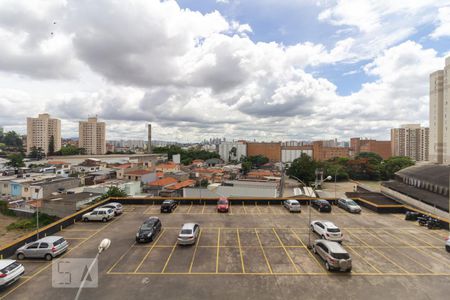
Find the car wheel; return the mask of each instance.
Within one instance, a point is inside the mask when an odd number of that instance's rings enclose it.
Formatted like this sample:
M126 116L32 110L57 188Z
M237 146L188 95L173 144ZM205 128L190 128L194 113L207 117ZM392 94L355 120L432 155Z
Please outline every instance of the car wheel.
M19 260L23 260L25 257L23 253L18 253L17 256L18 261Z
M351 273L352 269L351 267L347 269L346 272Z
M325 262L325 266L327 270L327 271L331 271L331 267L328 262Z
M50 254L46 254L45 257L45 258L47 261L51 261L53 258L54 257Z
M450 246L446 246L446 251L449 252L450 252Z
M88 222L90 220L88 218L84 218L83 220L84 222Z
M107 218L103 218L102 221L103 222L107 222Z
M316 254L317 254L317 251L314 245L312 248L313 253Z

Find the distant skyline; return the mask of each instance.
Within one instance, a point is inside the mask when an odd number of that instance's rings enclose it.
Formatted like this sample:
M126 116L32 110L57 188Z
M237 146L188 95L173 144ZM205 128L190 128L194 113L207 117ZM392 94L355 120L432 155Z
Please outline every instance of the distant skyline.
M154 140L196 142L213 137L266 141L277 140L322 140L336 138L344 142L352 137L365 137L384 140L389 138L390 129L408 123L418 123L428 127L429 74L444 65L444 58L450 54L450 1L324 0L181 0L177 1L137 0L107 1L67 0L32 1L22 0L0 0L0 123L0 127L26 134L26 118L46 112L61 120L62 137L78 137L78 121L94 115L107 122L107 140L146 139L146 124L151 121Z

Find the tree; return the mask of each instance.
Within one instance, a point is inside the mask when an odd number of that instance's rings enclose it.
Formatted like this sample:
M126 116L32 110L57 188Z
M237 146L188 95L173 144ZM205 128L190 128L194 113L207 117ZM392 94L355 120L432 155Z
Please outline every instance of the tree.
M180 154L181 158L181 163L185 165L191 164L193 160L198 159L205 160L213 158L220 158L219 154L215 152L211 152L203 150L196 148L191 148L187 150L181 148L181 147L174 145L163 147L156 147L151 150L155 153L167 153L170 161L175 154Z
M335 178L334 178L336 175L336 180L339 181L343 180L347 180L349 179L349 175L347 171L345 166L339 164L333 163L326 163L324 166L325 172L324 176L332 176L334 182Z
M241 164L242 173L245 175L251 170L252 166L252 165L251 161L245 161L241 163Z
M122 189L116 186L112 186L110 187L109 187L108 191L101 196L102 199L106 199L110 197L126 197L127 195L127 194L124 189Z
M32 158L39 160L41 160L43 158L44 154L42 148L36 148L34 145L30 150L30 152L29 157Z
M357 180L379 180L381 176L380 168L380 164L375 164L373 159L367 158L358 158L349 161L347 165L347 171L350 177L351 178Z
M14 131L9 131L3 136L2 141L4 143L8 146L10 147L19 148L17 149L22 148L22 140L20 136Z
M49 145L48 154L50 155L54 155L55 149L55 140L53 135L52 134L50 138Z
M355 158L355 159L366 158L368 159L369 163L374 164L380 164L383 160L383 158L379 155L375 153L371 152L360 152Z
M24 158L22 154L12 154L7 157L9 160L10 161L6 164L11 167L16 168L24 167L25 165L23 161L23 157Z
M287 175L292 176L294 176L300 179L306 183L311 182L315 180L315 171L318 166L318 163L311 158L311 157L304 153L302 153L300 157L294 160L290 167L287 171Z
M202 179L200 182L200 186L203 187L207 187L209 183L210 182L206 179Z
M385 180L393 179L396 172L400 171L400 170L413 165L416 163L410 158L408 157L399 156L395 156L397 157L393 157L389 158L383 162L381 166L381 170L382 178Z

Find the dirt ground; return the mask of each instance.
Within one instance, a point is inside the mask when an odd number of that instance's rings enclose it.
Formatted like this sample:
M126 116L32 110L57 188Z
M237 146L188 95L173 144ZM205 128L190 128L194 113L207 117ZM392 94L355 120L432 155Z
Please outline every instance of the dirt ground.
M6 216L1 214L0 215L0 246L6 245L7 244L27 233L26 231L15 230L11 230L9 232L6 228L8 225L16 221L18 219L15 217Z

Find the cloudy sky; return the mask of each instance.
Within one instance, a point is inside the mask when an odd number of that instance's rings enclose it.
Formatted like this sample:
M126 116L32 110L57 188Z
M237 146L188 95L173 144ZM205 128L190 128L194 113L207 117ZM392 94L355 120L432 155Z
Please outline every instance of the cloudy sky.
M78 120L94 115L107 122L107 139L143 139L146 135L146 122L153 124L155 138L161 140L196 141L212 137L240 138L263 140L305 140L334 138L345 139L356 136L384 139L389 138L389 128L412 122L428 125L428 77L431 72L444 67L444 58L450 54L450 0L417 0L401 1L379 0L186 0L170 1L148 0L0 0L0 127L25 133L26 117L45 112L62 119L62 137L78 137Z

